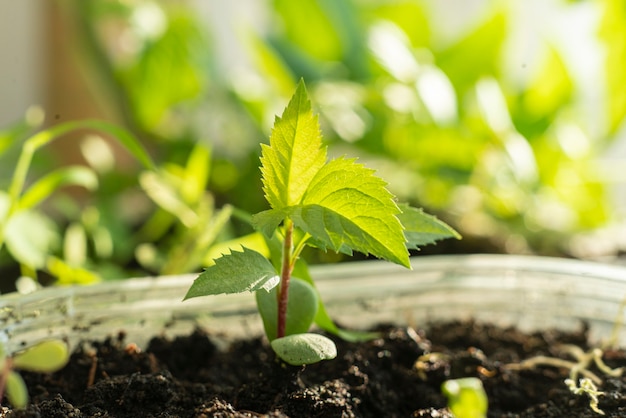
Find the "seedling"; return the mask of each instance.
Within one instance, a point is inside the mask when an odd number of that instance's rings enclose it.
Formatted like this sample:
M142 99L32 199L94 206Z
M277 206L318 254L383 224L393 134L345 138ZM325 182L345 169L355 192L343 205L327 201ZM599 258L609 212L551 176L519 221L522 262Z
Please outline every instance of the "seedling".
M517 363L506 365L507 368L515 370L526 369L533 369L540 366L544 366L569 369L569 378L564 381L569 390L576 395L588 395L591 410L604 416L604 412L597 406L599 402L598 397L605 394L597 389L597 385L602 385L602 379L596 374L589 369L592 363L605 375L613 377L620 377L625 368L617 368L613 369L606 365L602 359L604 352L602 348L593 348L586 352L579 347L574 345L564 345L562 348L563 352L573 357L576 361L571 361L555 357L543 356L536 356ZM584 377L578 379L579 374Z
M69 353L67 345L63 342L59 340L45 340L23 351L16 353L12 356L7 356L2 345L0 343L0 400L4 394L5 390L8 399L14 408L20 409L25 407L28 402L28 392L25 384L22 378L16 369L45 373L51 373L63 368L69 359Z
M471 377L463 378L445 381L442 385L442 390L448 399L450 409L456 418L485 418L487 414L488 400L481 381L477 378Z
M436 218L406 204L398 205L382 180L371 170L351 159L343 157L328 161L326 149L323 145L317 116L313 114L305 86L302 80L281 117L276 118L269 145L262 144L261 166L263 190L271 208L252 216L252 225L266 237L270 249L277 246L281 257L273 257L274 263L260 253L245 247L221 256L194 281L184 299L226 293L254 292L268 339L277 355L289 364L302 365L336 357L336 348L331 340L318 334L307 333L314 323L327 331L349 338L355 335L338 329L328 316L314 284L298 260L305 246L349 254L356 250L410 268L409 250L449 237L460 237L454 230Z

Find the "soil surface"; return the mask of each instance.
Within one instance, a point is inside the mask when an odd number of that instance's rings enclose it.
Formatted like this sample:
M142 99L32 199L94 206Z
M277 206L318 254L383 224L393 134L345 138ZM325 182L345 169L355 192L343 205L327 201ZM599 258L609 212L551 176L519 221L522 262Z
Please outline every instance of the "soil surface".
M571 344L588 351L585 329L569 334L545 332L528 335L513 329L502 329L472 322L434 325L427 330L381 326L381 338L362 343L338 342L338 359L304 367L287 366L277 361L269 345L261 338L235 342L227 351L219 350L211 335L199 330L188 336L172 340L156 338L143 351L133 344L131 336L118 335L103 341L86 343L74 352L69 365L57 373L46 375L22 373L29 387L32 403L25 411L10 411L6 406L0 416L13 417L117 417L377 417L452 417L440 388L445 379L473 376L481 378L489 398L489 417L600 417L590 407L589 398L584 394L575 396L564 383L570 370L542 365L522 370L510 365L535 356L552 356L567 360L573 357L563 353L563 345ZM601 378L599 406L608 417L626 417L626 379L603 375L593 363L589 368ZM626 366L626 352L605 350L603 358L609 367Z

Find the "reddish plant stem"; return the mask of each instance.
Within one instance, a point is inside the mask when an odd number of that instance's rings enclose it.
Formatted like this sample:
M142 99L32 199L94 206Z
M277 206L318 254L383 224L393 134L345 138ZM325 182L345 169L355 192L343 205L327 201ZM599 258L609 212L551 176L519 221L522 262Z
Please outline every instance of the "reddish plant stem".
M277 338L281 338L285 336L288 296L289 284L293 268L292 258L293 244L293 222L288 218L285 222L285 233L283 247L281 274L281 280L278 298Z

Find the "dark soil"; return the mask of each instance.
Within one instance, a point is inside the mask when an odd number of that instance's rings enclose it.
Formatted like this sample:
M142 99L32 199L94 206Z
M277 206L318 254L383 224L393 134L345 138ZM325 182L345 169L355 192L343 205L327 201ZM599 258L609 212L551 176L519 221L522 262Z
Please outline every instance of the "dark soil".
M85 344L73 353L70 364L62 370L50 375L22 373L29 386L33 404L23 411L6 411L0 416L15 417L260 417L451 417L439 387L447 379L476 375L482 380L489 397L489 417L599 417L590 409L588 397L572 395L564 383L569 370L546 367L517 371L505 365L538 355L560 356L559 344L573 344L587 350L586 330L568 334L545 332L528 335L513 329L503 329L471 322L435 325L426 331L411 328L381 327L382 338L362 343L338 342L338 359L300 368L280 364L263 338L235 342L226 352L218 349L211 335L199 330L188 336L174 340L155 338L144 351L131 344L132 338L122 335L102 341ZM606 378L594 366L590 368L602 377L600 407L608 417L626 417L626 378ZM603 357L610 367L626 366L626 352L608 350ZM442 353L424 358L415 366L417 359L427 353Z

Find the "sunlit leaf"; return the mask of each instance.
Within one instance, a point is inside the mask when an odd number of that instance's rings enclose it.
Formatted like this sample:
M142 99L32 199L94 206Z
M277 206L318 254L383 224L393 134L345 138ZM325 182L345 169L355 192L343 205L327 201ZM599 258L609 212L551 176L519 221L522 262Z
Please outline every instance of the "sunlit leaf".
M57 282L54 284L61 285L84 285L97 283L101 280L99 275L80 266L72 265L69 264L63 260L53 256L48 256L46 263L46 270L53 276L57 278Z
M294 95L280 118L276 118L269 145L262 144L261 169L262 173L263 187L266 197L272 208L277 209L299 204L311 181L326 161L326 149L322 147L321 136L317 117L313 115L304 83L301 81Z
M173 106L185 101L198 97L207 83L206 74L203 70L203 60L208 59L204 56L208 44L204 39L202 31L193 17L183 13L178 12L170 14L166 30L162 35L148 43L134 66L120 75L131 94L133 106L142 125L152 131L163 122Z
M184 169L184 180L182 194L188 201L197 201L205 194L211 168L211 152L209 148L201 143L195 145L190 154Z
M372 12L372 19L383 19L391 21L405 33L410 41L413 48L422 48L430 46L431 31L430 30L431 23L423 9L424 5L414 1L396 1L392 2L387 2L375 3Z
M366 168L352 160L342 158L331 161L320 170L313 180L302 201L302 205L293 208L290 215L297 227L310 234L324 250L327 247L338 252L345 246L365 254L370 254L409 267L408 253L405 244L402 226L395 215L401 213L393 200L393 196L386 190L384 181L374 175L374 171Z
M437 64L446 74L455 87L458 94L462 94L476 81L486 75L496 75L500 61L500 52L505 39L507 24L506 16L501 12L497 12L479 25L475 30L447 49L437 54Z
M606 52L604 66L606 78L607 111L609 131L613 133L622 127L626 116L626 62L626 26L626 4L621 0L606 0L598 4L603 8L601 20L599 24L599 34L603 42L603 48Z
M546 118L553 120L557 113L565 107L567 103L571 100L574 93L574 85L565 63L555 48L552 47L548 49L542 66L532 80L524 93L523 99L525 107L525 112L533 118L529 123L537 123L537 119Z
M270 290L278 283L279 278L272 264L260 253L243 247L242 251L234 251L215 260L215 265L209 267L196 278L186 295L184 299L202 296L221 294L238 293L248 291L253 292L261 289Z
M274 10L282 19L282 26L285 31L285 37L307 54L316 59L327 61L338 61L342 59L343 46L339 35L331 19L330 13L332 9L328 1L306 0L295 2L288 0L274 0ZM315 36L311 36L314 32Z

